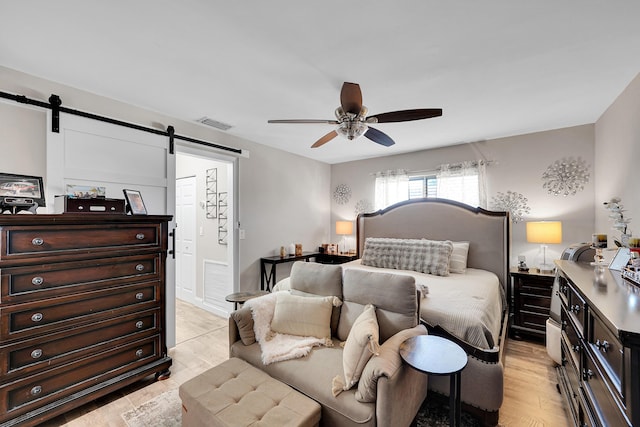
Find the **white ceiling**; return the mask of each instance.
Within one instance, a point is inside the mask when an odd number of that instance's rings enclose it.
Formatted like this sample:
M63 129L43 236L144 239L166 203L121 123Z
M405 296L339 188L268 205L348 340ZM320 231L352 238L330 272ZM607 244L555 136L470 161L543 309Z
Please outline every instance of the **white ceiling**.
M633 0L503 0L314 1L272 0L217 1L205 0L0 0L0 65L190 121L206 116L233 126L227 133L329 163L393 154L595 122L640 70L640 2ZM443 108L443 117L419 121L375 125L397 142L392 148L382 147L363 137L353 142L338 138L315 150L309 145L333 128L329 125L266 124L268 119L333 119L343 81L359 82L370 114L413 108Z

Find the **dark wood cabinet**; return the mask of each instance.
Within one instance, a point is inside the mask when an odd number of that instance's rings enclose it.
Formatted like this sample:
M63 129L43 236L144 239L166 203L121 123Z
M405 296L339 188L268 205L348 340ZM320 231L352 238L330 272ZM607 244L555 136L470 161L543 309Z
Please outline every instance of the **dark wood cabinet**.
M546 320L549 319L552 290L555 275L551 274L517 271L517 269L512 269L510 273L512 280L512 312L510 331L512 336L519 337L523 335L531 336L544 339L546 333Z
M559 382L568 404L573 421L576 426L640 426L640 313L637 302L640 296L640 288L623 280L619 271L611 271L605 268L604 280L596 282L594 268L588 264L569 261L556 261L559 268L559 293L561 305L562 335L562 365L558 367Z
M167 354L165 334L165 263L167 252L167 228L170 217L87 214L65 214L61 215L0 215L0 426L33 426L147 376L168 377L171 360Z

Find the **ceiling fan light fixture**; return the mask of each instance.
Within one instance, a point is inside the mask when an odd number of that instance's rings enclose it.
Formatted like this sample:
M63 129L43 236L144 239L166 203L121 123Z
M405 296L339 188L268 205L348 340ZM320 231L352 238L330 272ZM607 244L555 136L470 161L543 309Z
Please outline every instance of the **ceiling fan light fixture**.
M361 136L367 131L368 127L364 122L360 121L346 121L341 123L340 124L337 130L338 134L350 140L356 139Z

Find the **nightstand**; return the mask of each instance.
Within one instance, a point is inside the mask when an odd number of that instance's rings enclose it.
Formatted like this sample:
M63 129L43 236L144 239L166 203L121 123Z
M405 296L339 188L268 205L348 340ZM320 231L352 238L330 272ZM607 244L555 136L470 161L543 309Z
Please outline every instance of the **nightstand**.
M338 254L326 254L322 253L317 255L315 259L316 262L324 264L341 264L358 259L358 255Z
M523 335L544 339L546 335L546 321L549 317L553 283L556 274L550 273L528 272L518 271L517 268L512 268L510 273L512 280L511 323L510 328L510 334L515 337L520 337Z

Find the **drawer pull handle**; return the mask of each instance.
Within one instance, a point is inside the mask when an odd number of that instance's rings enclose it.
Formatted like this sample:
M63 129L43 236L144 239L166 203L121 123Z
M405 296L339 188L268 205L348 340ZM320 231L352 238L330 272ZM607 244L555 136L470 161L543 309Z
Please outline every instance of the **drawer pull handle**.
M601 351L605 353L610 349L610 344L608 341L604 340L602 342L598 339L597 339L595 344L597 348Z
M43 317L42 313L35 313L31 316L31 320L34 322L40 322L43 318Z
M140 264L137 264L135 268L138 272L142 272L144 269L144 265Z
M135 325L137 329L142 329L144 325L143 321L137 321Z
M570 311L576 314L578 314L579 313L581 309L579 305L578 304L574 304L576 305L571 306Z
M37 359L41 357L43 353L41 349L36 349L31 352L31 356L33 359Z
M33 278L32 279L32 284L36 286L39 286L43 284L44 283L44 279L42 278L43 277L37 276Z
M143 350L142 349L138 349L135 354L138 358L141 358L144 354Z
M142 300L144 298L144 294L141 292L137 293L136 292L135 298L138 300Z
M573 345L572 348L573 351L577 353L579 352L581 348L580 349L580 345Z
M36 246L40 246L43 245L44 241L42 238L38 237L32 239L32 244Z
M42 387L40 386L35 386L30 390L30 394L33 396L35 396L39 395L42 391Z
M590 369L585 369L584 372L583 376L583 380L587 381L588 380L592 379L595 375L593 371Z
M142 233L137 233L135 237L136 237L137 240L143 240L145 237L146 236Z

